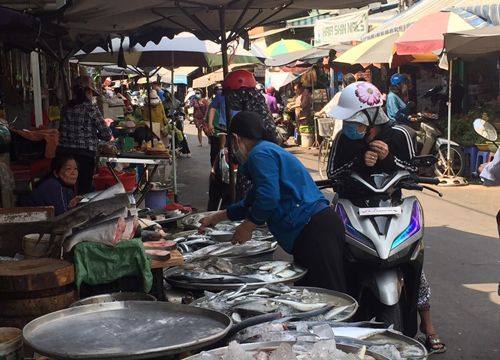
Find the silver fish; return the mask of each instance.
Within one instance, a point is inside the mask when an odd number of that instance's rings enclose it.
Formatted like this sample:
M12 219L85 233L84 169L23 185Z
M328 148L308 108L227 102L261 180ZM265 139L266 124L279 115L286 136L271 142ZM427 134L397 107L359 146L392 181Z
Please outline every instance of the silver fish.
M273 301L276 302L289 306L296 310L301 311L303 312L316 310L324 307L329 305L326 303L303 303L289 300L281 299L274 298Z
M290 278L296 275L298 273L294 271L289 269L285 269L275 274L277 276L285 279Z
M331 320L335 318L338 315L342 313L348 309L354 306L354 304L351 304L349 305L337 307L334 308L324 315L325 320Z

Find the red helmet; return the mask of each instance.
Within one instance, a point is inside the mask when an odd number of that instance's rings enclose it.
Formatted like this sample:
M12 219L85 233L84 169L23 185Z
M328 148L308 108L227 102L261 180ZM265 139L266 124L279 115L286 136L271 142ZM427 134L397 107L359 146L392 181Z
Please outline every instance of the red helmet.
M246 70L236 70L229 73L224 80L224 88L232 90L237 90L243 87L253 88L256 86L256 82L255 78L252 73Z
M273 86L269 86L266 90L267 94L271 94L275 92L276 90Z

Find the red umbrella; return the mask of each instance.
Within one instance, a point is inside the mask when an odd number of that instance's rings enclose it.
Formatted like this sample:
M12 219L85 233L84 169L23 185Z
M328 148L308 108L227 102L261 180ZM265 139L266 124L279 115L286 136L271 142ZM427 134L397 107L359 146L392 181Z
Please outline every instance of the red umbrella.
M451 11L442 11L424 17L418 21L412 24L396 42L396 51L398 55L406 55L434 53L443 49L444 45L444 34L450 32L464 31L478 27L486 26L488 24L478 17L471 14L465 11L459 14Z

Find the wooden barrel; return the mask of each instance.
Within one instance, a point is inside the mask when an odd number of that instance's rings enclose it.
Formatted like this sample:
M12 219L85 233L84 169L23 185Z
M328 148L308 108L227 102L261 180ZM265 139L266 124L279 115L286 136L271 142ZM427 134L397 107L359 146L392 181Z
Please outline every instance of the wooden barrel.
M40 316L66 308L79 298L74 285L75 274L73 264L63 260L44 258L27 260L0 262L0 326L12 326L21 328L30 321Z

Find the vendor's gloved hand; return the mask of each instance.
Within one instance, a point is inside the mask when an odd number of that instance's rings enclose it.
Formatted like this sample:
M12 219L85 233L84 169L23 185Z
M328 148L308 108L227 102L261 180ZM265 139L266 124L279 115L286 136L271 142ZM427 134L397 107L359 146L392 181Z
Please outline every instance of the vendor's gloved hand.
M370 151L366 151L365 155L364 160L366 166L371 167L375 166L376 163L378 159L378 155L376 152Z
M233 236L232 243L235 244L237 243L242 244L251 239L252 237L252 233L256 226L255 224L248 220L245 220L243 223L236 227L235 232Z
M383 160L387 157L389 153L389 149L387 144L384 142L379 140L375 140L375 141L370 142L369 146L371 151L376 153L378 155L378 159Z

